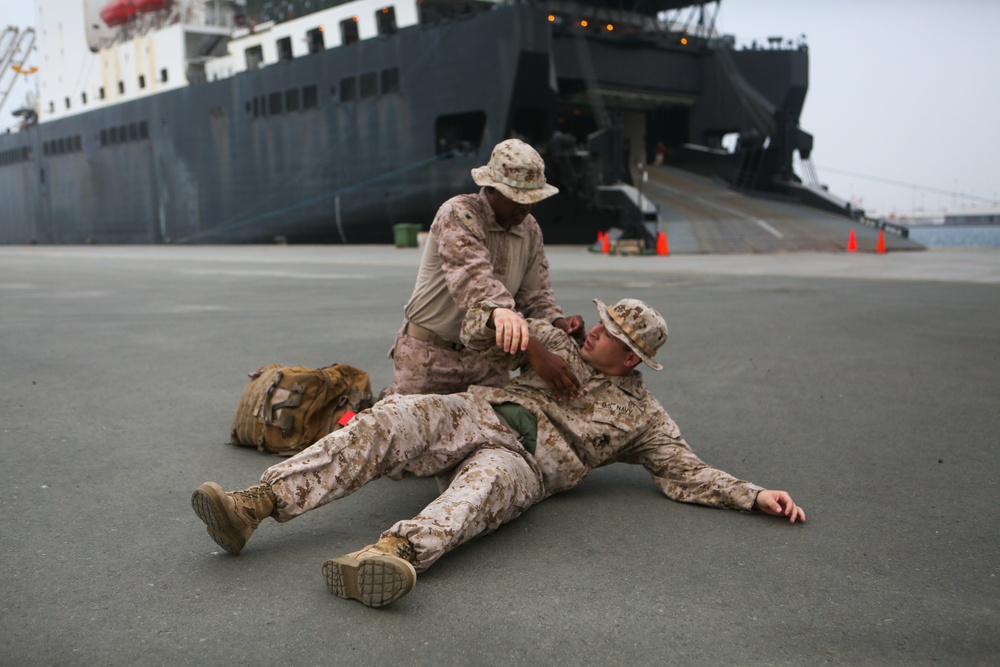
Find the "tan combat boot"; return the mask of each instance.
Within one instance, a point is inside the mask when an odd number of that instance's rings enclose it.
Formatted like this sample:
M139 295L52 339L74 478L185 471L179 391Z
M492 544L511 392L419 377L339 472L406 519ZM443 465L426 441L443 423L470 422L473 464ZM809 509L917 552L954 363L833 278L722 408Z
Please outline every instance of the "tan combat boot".
M359 551L326 561L323 566L323 574L330 592L344 599L353 599L371 607L385 606L401 598L412 590L416 581L416 571L413 565L415 555L413 547L404 537L382 537L376 544L370 545Z
M207 526L208 533L218 545L233 555L238 555L254 531L263 519L271 515L275 505L275 497L269 484L262 484L245 490L226 493L219 485L213 482L208 482L200 486L193 492L191 502L195 513Z

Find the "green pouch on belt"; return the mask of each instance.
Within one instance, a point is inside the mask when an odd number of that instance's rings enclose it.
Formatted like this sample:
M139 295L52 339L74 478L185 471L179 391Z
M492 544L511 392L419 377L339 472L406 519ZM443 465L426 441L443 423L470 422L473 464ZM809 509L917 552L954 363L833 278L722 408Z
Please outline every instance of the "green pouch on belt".
M512 402L505 402L498 404L493 404L493 408L508 424L512 428L521 435L521 443L524 448L531 453L535 453L537 438L537 421L536 416L523 406Z

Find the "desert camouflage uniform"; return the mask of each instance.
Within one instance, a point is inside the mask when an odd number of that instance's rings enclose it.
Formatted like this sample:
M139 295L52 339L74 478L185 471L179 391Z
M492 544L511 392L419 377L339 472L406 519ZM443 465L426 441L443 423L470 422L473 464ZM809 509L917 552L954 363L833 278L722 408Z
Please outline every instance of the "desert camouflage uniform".
M516 310L528 317L552 321L563 316L552 293L540 227L532 215L528 215L523 222L507 231L499 225L483 191L478 194L453 197L441 206L432 225L413 294L404 311L405 320L389 353L394 362L394 376L386 394L447 393L463 391L471 384L502 386L508 379L508 370L462 348L460 337L462 318L466 310L485 302ZM451 349L413 338L405 333L406 320L428 329L459 349Z
M277 499L277 520L285 521L351 492L382 475L392 478L451 474L449 487L414 519L398 522L382 535L405 537L415 547L417 570L425 570L445 552L478 535L495 529L546 497L577 485L593 468L618 461L646 466L661 489L670 499L749 511L760 488L701 462L681 437L677 426L644 385L640 372L617 378L598 373L580 357L578 346L566 333L540 320L531 320L532 335L568 362L583 384L580 397L569 402L556 403L544 381L528 367L505 388L471 387L468 392L443 396L390 396L358 416L348 427L332 433L299 454L266 470L261 480L271 485ZM470 348L514 365L523 364L523 355L507 355L495 346L495 333L486 327L490 305L468 311L462 336ZM515 402L530 410L538 420L537 447L533 455L523 448L516 434L498 418L491 404Z

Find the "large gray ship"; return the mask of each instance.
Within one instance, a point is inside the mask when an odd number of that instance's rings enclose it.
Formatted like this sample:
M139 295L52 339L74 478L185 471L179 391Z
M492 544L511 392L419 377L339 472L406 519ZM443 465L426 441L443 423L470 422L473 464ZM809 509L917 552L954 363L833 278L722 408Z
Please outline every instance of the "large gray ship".
M719 4L665 0L507 1L427 0L328 2L304 0L250 6L206 0L37 0L41 83L35 107L22 109L22 129L0 136L0 243L126 243L391 242L397 223L429 224L438 205L452 195L473 190L470 169L486 162L493 144L515 135L533 144L545 156L548 177L562 192L535 209L548 243L591 243L599 230L613 226L639 238L656 232L641 190L641 165L665 164L707 177L736 190L801 201L849 216L851 208L801 179L793 170L795 153L807 164L813 140L798 124L808 85L808 48L787 39L742 49L713 28Z

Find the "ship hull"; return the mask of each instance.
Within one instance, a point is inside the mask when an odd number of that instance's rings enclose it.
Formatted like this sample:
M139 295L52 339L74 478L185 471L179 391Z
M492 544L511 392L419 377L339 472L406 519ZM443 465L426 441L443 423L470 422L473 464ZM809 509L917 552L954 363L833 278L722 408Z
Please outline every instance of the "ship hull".
M547 241L557 243L593 242L597 231L615 223L619 212L600 207L592 193L597 177L579 184L571 166L562 171L543 147L566 120L583 115L582 126L570 129L581 139L614 121L631 145L586 163L628 182L629 166L648 158L659 137L681 144L707 113L691 116L700 107L711 108L713 83L705 80L712 54L665 43L582 42L578 35L554 32L543 13L527 5L514 5L433 26L413 26L387 38L371 39L235 75L44 123L0 138L0 243L215 243L308 242L385 243L393 241L393 225L405 222L428 227L439 204L453 195L474 190L469 170L487 162L492 145L515 133L543 149L553 182L564 191L537 209ZM741 122L727 117L716 122L730 127ZM649 127L656 118L677 118Z

